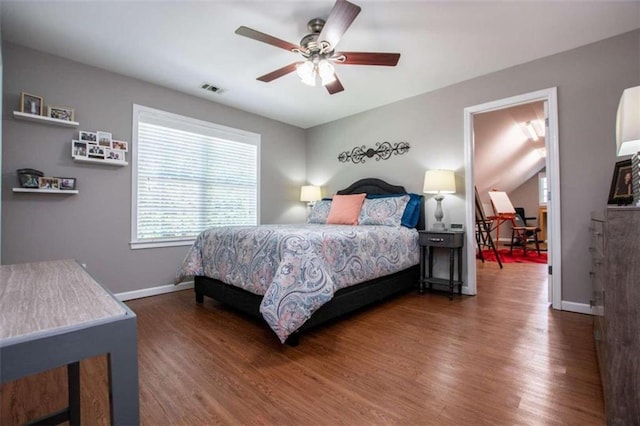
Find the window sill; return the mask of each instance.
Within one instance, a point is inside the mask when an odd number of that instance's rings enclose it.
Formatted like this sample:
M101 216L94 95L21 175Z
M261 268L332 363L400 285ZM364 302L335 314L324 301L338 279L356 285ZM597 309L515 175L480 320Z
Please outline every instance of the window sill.
M130 248L133 250L141 249L160 248L166 247L187 246L191 246L195 240L195 238L187 240L180 240L140 241L130 241Z

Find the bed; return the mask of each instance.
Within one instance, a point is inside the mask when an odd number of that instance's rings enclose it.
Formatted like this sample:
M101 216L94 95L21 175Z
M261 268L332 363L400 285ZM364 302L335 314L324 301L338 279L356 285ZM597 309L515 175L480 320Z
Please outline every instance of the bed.
M417 229L424 229L423 197L412 194L412 199L418 203L416 208L417 220L411 222L414 228L382 226L315 225L311 224L297 227L286 225L263 225L249 229L238 227L206 230L200 235L188 253L177 275L176 283L193 276L196 302L203 303L206 296L230 306L249 315L264 319L283 343L297 346L301 333L351 312L417 287L419 279L419 255ZM389 184L379 179L367 177L336 193L342 195L367 193L367 198L407 199L405 187ZM357 250L371 250L371 241L375 242L377 252L384 252L380 259L368 260L357 255ZM257 252L247 253L250 247L273 245L267 249L279 251L277 255L256 255ZM380 276L362 281L370 273L364 265L365 263ZM217 252L215 266L205 256L213 250ZM242 266L238 261L244 255L247 263L254 262L251 266ZM342 275L335 274L345 263L350 263ZM349 235L344 242L342 234L334 236L333 231ZM228 255L222 247L225 243L230 248ZM343 248L344 253L336 253L336 247ZM285 235L277 239L272 235ZM254 265L259 256L259 266Z

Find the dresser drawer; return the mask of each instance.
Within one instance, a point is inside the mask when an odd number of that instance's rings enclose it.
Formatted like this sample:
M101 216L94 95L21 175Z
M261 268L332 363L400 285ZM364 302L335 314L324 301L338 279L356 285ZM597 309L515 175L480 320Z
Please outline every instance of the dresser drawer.
M422 246L443 247L454 248L463 246L464 233L460 232L446 232L428 231L420 232L419 243Z

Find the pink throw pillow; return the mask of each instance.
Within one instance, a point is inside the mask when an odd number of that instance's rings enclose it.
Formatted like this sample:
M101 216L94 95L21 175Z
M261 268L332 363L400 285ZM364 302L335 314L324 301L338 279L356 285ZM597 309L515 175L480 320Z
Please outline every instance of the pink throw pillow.
M345 195L334 195L332 201L331 206L326 224L335 224L358 225L358 219L362 205L367 194L363 194Z

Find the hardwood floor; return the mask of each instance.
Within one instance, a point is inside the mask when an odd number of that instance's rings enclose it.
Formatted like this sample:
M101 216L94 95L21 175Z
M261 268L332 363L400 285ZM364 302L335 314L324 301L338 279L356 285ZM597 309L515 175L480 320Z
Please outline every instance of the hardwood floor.
M298 347L283 346L265 324L248 318L205 298L205 305L197 305L191 290L127 302L138 315L141 420L144 425L186 424L311 424L542 425L563 424L604 425L603 399L591 332L591 316L551 310L546 302L546 265L506 264L503 270L490 262L478 265L478 296L449 299L443 294L407 294L305 334ZM65 405L64 370L60 369L12 382L2 386L0 425L20 424ZM105 356L81 362L83 424L109 424Z

